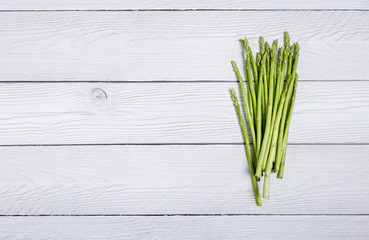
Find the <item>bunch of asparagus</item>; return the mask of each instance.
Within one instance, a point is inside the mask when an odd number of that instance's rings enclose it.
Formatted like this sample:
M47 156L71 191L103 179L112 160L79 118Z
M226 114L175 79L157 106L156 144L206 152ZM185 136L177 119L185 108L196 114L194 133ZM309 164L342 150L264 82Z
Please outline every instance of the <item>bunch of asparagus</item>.
M253 153L251 150L246 124L242 115L241 108L237 98L236 91L232 88L232 98L234 102L245 141L246 150L254 191L257 203L260 207L262 204L257 182L264 175L263 198L269 199L269 189L270 175L272 171L278 174L278 178L283 178L289 129L291 121L295 100L298 77L296 73L299 55L299 47L298 42L291 46L289 34L285 31L284 47L278 48L278 40L274 41L271 48L264 38L260 36L260 50L255 59L250 47L246 38L240 41L244 48L246 62L247 92L238 67L234 61L231 61L241 87L242 96L251 134Z

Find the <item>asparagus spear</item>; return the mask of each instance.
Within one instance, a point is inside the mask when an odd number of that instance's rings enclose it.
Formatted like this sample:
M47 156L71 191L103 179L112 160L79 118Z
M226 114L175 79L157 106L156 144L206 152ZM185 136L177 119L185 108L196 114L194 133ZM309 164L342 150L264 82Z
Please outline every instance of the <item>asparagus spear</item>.
M254 83L251 71L251 67L252 63L250 63L255 61L251 59L253 58L252 57L251 48L249 47L247 39L245 38L246 39L240 41L243 45L245 50L246 56L246 71L248 87L250 96L251 96L252 101L249 102L252 104L252 110L256 115L256 96L255 92ZM257 73L256 76L257 78Z
M248 136L246 126L244 121L242 115L235 90L233 88L232 91L232 98L234 102L238 116L242 130L245 142L246 151L249 165L250 173L252 180L254 192L257 203L258 206L262 206L262 203L260 194L259 189L257 184L257 180L254 173L254 166L252 161L252 157Z
M291 100L291 96L293 89L294 84L293 84L295 77L297 82L297 76L296 72L297 68L299 53L299 46L297 42L296 45L291 46L289 52L288 63L287 76L287 80L286 89L287 87L289 92L288 92L285 105L287 105L288 106ZM289 109L285 108L282 118L282 122L280 133L280 137L278 141L278 147L276 159L276 164L275 173L279 172L280 167L280 163L284 155L282 150L283 146L283 141L284 127L286 121L286 117L288 110ZM289 43L289 36L287 32L285 32L285 51L289 50L288 49ZM295 53L295 55L294 56L291 54ZM291 83L289 82L292 81Z
M272 52L275 51L275 62L272 64L271 62L271 68L273 68L271 72L274 73L269 77L269 81L273 81L273 89L272 87L273 92L273 96L275 96L276 78L277 72L277 68L278 54L277 56L278 50L278 41L277 39L273 41L272 48ZM273 100L274 102L274 99Z
M280 165L280 169L278 174L278 178L283 178L285 163L285 159L287 147L288 137L289 129L292 117L293 110L295 101L297 87L297 83L298 77L296 74L296 80L294 83L294 87L293 96L292 98L287 120L286 125L285 131L283 137L282 155L282 159Z
M258 75L257 66L255 61L254 56L252 52L251 48L248 43L247 38L246 39L245 37L244 42L247 43L248 49L247 53L248 52L251 63L253 74L255 82L255 85L257 89L258 83Z
M293 65L292 69L292 73L291 73L293 77L296 74L298 61L299 55L299 46L298 42L296 42L295 47L295 53Z
M275 172L278 173L280 168L280 163L282 159L282 153L283 139L285 126L287 114L288 112L290 103L292 96L294 85L294 79L293 77L291 81L291 76L289 76L287 80L288 84L286 84L286 88L285 88L284 92L286 92L286 98L281 119L281 123L279 131L279 135L278 139L276 155Z
M284 80L283 77L283 67L284 51L282 47L279 49L278 62L278 68L276 85L275 98L275 102L277 102L278 103L282 93L283 89Z
M263 83L264 89L263 93L265 105L264 106L264 114L265 112L264 121L264 127L265 125L266 127L266 115L267 111L268 97L268 81L269 71L267 71L269 55L269 53L267 50L264 54L263 58L265 58L265 67L263 69ZM264 132L265 130L265 126L264 128Z
M291 77L292 72L293 58L293 54L295 50L295 45L292 45L290 48L288 60L288 67L287 74L287 78L290 77Z
M266 62L266 66L267 76L269 76L270 68L270 55L271 57L270 53L271 55L270 47L268 42L265 42L265 49L267 56Z
M290 49L290 37L287 31L285 33L284 51L283 63L282 70L282 79L284 80L286 75L286 71L288 60Z
M259 77L259 87L261 90L261 94L258 93L257 98L261 98L261 125L262 131L261 136L263 136L266 119L265 120L266 110L265 93L265 89L264 82L267 81L263 79L265 79L266 70L265 69L266 55L264 54L260 62ZM260 149L261 145L259 148L259 152L260 150Z
M265 67L265 54L262 60L261 59L261 64L259 78L260 76L258 92L257 97L257 113L256 122L257 134L256 132L257 140L257 150L260 151L262 139L263 138L262 129L262 125L263 109L262 102L263 98L262 93L263 87L264 89L262 78L263 80L264 75L263 75Z
M276 170L278 173L281 168L281 172L278 176L279 178L283 178L284 166L286 153L288 137L289 126L288 126L283 134L283 137L281 150L277 159L276 168ZM291 74L292 77L290 78L291 82L290 85L295 87L296 89L298 79L298 75L296 73L299 55L299 45L300 44L296 43L294 48L295 52ZM293 109L293 105L292 102L290 107L289 112L292 107ZM295 85L293 82L294 77L295 79ZM286 125L289 124L287 118L287 122ZM292 111L291 113L290 112L292 118Z
M256 57L257 67L259 72L258 79L259 77L258 84L260 81L260 74L261 60L261 56L263 56L259 53L258 52ZM257 90L258 88L258 86L254 86L256 87Z
M269 199L269 188L270 176L273 165L273 161L276 151L277 142L278 138L278 132L283 108L286 95L285 91L282 95L280 103L278 109L277 115L275 120L273 129L270 154L269 155L265 172L264 181L263 194L263 198L268 199Z
M259 42L260 50L260 54L263 55L265 51L265 41L263 37L260 37Z
M254 117L251 112L249 103L246 91L241 74L240 73L236 63L233 60L232 63L234 70L235 71L239 81L239 83L241 87L242 94L245 106L246 114L249 119L249 123L252 139L253 143L256 143L256 139L254 123ZM253 144L253 149L255 153L257 152L256 149L256 144Z
M265 131L261 149L257 163L256 173L256 177L261 177L263 167L264 168L265 168L266 160L267 155L269 151L268 145L270 145L271 136L270 132L272 131L272 112L274 95L274 81L270 79L269 83L268 92L269 92L268 101L267 114ZM276 62L277 41L273 42L272 52L270 73L269 77L273 79Z

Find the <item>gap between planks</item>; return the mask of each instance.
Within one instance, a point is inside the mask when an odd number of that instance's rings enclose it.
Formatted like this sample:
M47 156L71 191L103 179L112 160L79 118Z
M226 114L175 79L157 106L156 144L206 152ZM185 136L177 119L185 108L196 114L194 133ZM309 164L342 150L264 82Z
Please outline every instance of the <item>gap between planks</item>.
M298 216L336 216L340 217L349 216L369 216L369 214L73 214L67 215L69 214L51 215L46 214L34 215L25 215L18 214L14 215L0 215L0 217L219 217L229 217L236 216L234 217L241 216L256 216L254 217L261 216Z
M55 147L76 146L199 146L222 145L244 145L244 143L238 143L97 143L75 144L20 144L0 145L0 147ZM288 145L294 145L301 146L305 145L314 146L356 146L364 146L369 145L369 143L288 143ZM252 143L249 144L252 145Z
M146 83L237 83L240 81L236 80L173 80L175 81L169 80L145 80L141 81L137 80L115 81L103 81L99 80L93 81L86 81L82 80L80 81L76 80L78 81L0 81L0 84L4 84L19 83L17 84L24 83L120 83L118 84L127 83L141 83L139 84ZM298 81L301 82L368 82L369 80L369 79L355 80L304 80L302 79ZM248 81L244 81L245 83Z
M334 11L348 12L353 11L369 11L369 9L222 9L217 9L96 9L92 10L74 9L67 9L63 10L53 9L44 10L40 9L18 10L0 10L0 12L138 12L142 11L147 12L182 12L186 11L197 12L254 12L258 12L281 11L286 11L290 12L297 11L313 11L317 12Z

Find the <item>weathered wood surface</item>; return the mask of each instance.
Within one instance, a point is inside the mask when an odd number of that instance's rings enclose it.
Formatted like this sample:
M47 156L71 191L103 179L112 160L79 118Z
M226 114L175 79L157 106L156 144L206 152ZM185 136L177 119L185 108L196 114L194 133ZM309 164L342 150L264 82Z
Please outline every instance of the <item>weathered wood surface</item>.
M369 239L368 223L369 225L369 216L201 216L191 217L187 216L151 217L138 217L130 216L102 217L32 217L0 218L1 229L0 234L1 239L32 239L36 236L40 239L131 239L135 240L168 239L213 239L217 240L228 239L297 239L365 239Z
M210 12L173 11L167 12L112 12L99 11L95 12L1 12L0 17L0 44L3 48L0 57L0 81L179 81L218 81L231 81L235 79L230 61L235 60L242 64L241 44L237 40L246 36L256 50L259 36L264 36L269 42L278 37L282 43L283 32L287 30L291 33L292 41L299 41L301 48L298 72L301 80L369 80L369 70L367 66L369 53L368 34L369 11L292 11Z
M222 0L196 1L163 0L152 2L146 0L108 1L34 0L0 1L0 210L0 239L7 239L310 239L369 239L369 211L369 93L369 43L369 6L367 0L343 1L291 1ZM281 36L286 29L301 46L299 71L300 82L288 149L285 180L271 179L271 199L256 207L240 131L228 90L237 85L229 60L235 60L242 66L241 48L237 39L247 36L256 52L259 35L270 41Z
M57 144L166 143L243 143L241 131L230 95L230 89L239 85L235 82L228 83L68 83L0 83L0 145ZM289 143L368 143L369 121L369 82L299 82L298 93L290 133Z
M0 215L71 215L150 214L369 214L369 175L368 146L326 146L290 145L287 154L285 176L283 180L272 177L270 193L271 199L263 201L263 207L256 206L243 145L220 145L198 146L110 146L0 147L1 170L0 181Z
M22 0L12 1L0 0L0 9L5 10L135 10L139 9L146 10L186 9L184 10L202 9L215 10L219 9L224 10L241 10L268 9L272 10L285 9L306 9L329 10L369 9L368 2L364 0L355 0L351 1L339 0L328 0L322 1L318 0L302 1L287 0L269 1L247 0L208 0L204 1L188 0L184 1L180 0L161 0L157 1L143 0L126 0L122 1L116 0L108 0L104 1L92 0L81 0L77 1L71 0L66 0L62 1L58 0Z

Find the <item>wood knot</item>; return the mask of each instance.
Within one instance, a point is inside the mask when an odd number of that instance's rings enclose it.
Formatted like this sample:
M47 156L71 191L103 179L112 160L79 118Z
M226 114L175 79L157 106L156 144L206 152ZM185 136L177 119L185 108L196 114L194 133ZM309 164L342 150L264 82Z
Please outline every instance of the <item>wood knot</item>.
M107 99L107 95L105 91L100 88L95 88L91 90L91 98L94 100L103 101Z

